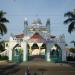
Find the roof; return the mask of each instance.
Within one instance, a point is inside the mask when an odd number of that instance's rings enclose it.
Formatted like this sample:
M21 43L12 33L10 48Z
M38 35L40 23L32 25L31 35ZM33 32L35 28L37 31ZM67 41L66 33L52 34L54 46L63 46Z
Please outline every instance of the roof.
M24 33L22 33L14 36L17 38L23 38L24 37Z
M50 36L51 38L55 38L57 36L51 35Z
M36 32L37 33L33 34L34 35L30 37L29 42L44 42L45 40L40 34Z

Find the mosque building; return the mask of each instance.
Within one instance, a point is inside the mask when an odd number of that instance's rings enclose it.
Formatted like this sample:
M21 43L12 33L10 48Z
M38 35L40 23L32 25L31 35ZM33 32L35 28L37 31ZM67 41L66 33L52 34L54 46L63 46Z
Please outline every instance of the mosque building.
M28 23L28 21L29 20L25 19L24 24L24 30L22 34L16 35L11 35L8 43L8 53L9 61L18 62L23 62L27 61L36 60L42 61L42 60L50 62L54 62L59 61L57 62L66 61L66 57L65 44L65 36L63 35L59 35L61 36L57 37L51 34L50 21L50 19L47 19L46 25L43 25L40 19L33 20L30 26Z

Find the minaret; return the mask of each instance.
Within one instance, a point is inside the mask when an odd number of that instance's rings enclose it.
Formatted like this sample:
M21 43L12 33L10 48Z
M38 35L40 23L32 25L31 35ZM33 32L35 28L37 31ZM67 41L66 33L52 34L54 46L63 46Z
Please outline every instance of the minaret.
M50 19L47 19L46 26L49 34L50 32L51 34L50 25Z
M24 20L24 34L27 35L27 32L28 22L26 17Z

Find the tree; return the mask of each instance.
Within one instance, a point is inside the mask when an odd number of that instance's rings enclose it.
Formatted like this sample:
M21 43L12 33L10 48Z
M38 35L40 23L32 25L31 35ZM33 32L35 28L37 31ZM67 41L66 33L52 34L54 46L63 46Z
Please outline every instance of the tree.
M64 21L64 24L68 24L68 31L71 35L71 32L75 30L75 12L74 11L70 11L64 14L65 17L69 17Z
M5 49L5 41L0 41L0 52L4 51Z
M75 48L70 48L69 50L70 52L75 53Z
M3 12L1 9L0 11L0 33L2 36L7 33L7 28L5 24L6 23L10 22L6 19L5 15L6 13L7 12Z

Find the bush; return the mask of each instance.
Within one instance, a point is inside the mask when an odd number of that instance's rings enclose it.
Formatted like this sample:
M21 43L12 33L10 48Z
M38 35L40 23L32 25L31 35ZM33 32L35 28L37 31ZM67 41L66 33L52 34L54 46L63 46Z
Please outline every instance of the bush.
M73 56L67 56L67 61L73 61Z
M1 60L1 56L0 54L0 58Z
M74 62L75 60L75 55L74 57Z
M0 60L8 60L8 56L1 56L0 54Z

